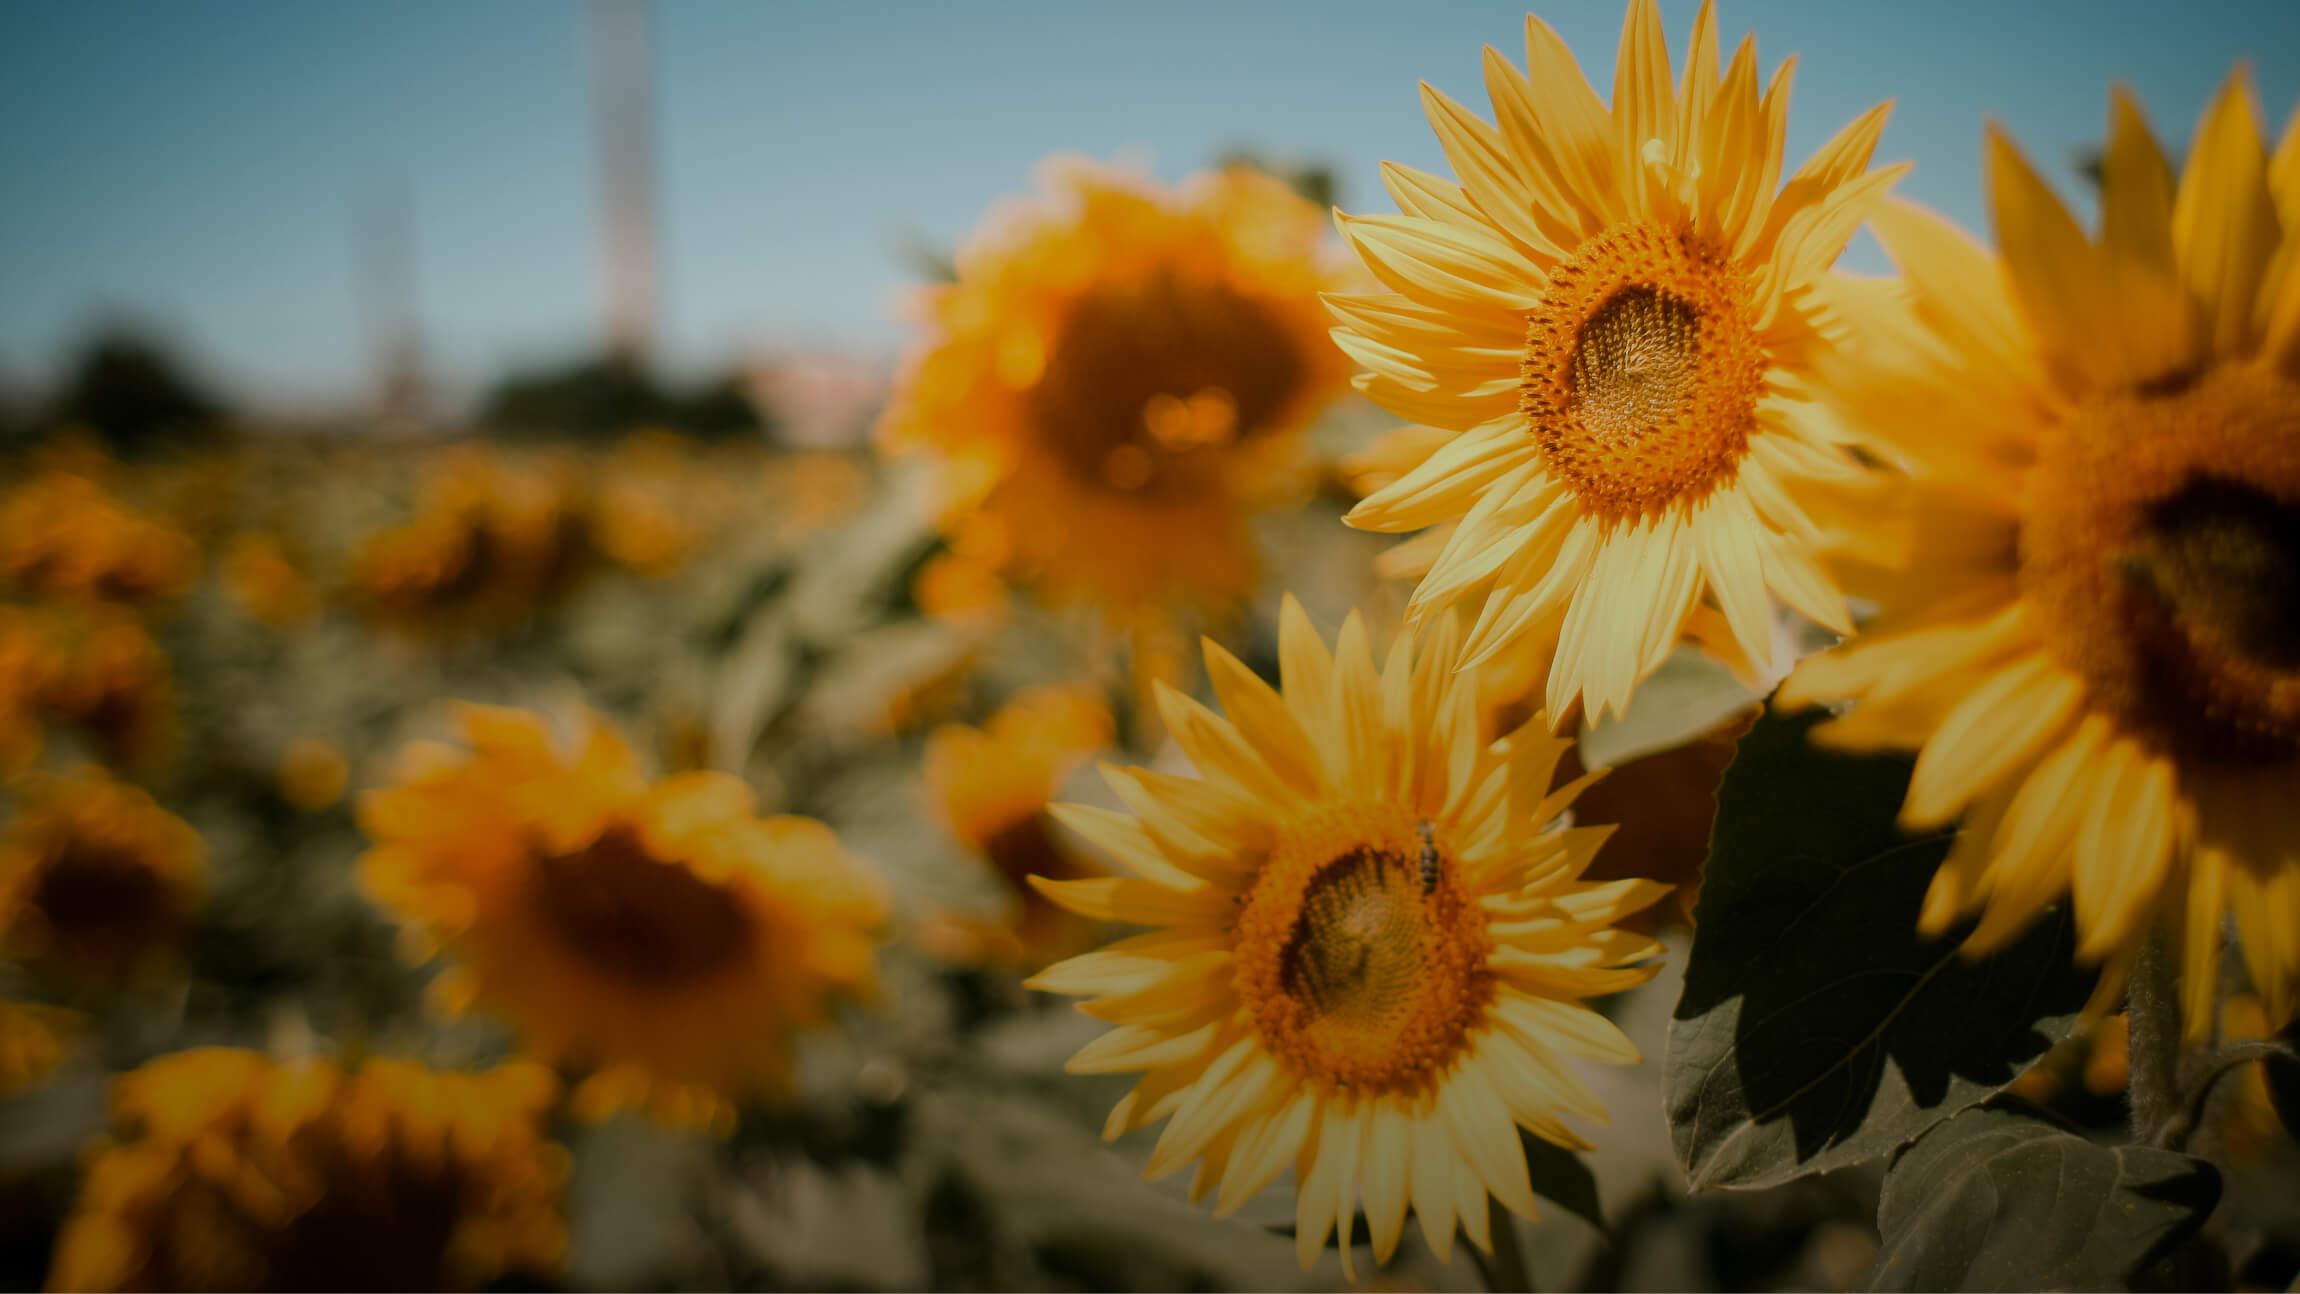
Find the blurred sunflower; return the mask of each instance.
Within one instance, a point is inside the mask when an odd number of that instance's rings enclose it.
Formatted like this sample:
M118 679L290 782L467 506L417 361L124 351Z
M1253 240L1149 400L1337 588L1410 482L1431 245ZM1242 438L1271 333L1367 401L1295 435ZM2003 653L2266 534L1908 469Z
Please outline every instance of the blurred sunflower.
M628 746L595 715L585 715L575 751L562 754L537 716L467 705L458 711L468 751L426 743L411 746L399 784L362 795L358 815L374 844L359 866L366 893L409 925L413 952L452 960L436 989L448 1010L474 1008L509 1019L533 1054L593 1070L575 1096L578 1113L593 1117L636 1104L673 1123L728 1123L734 1100L778 1087L787 1076L794 1034L824 1021L833 998L865 994L873 987L874 930L885 910L879 884L821 823L794 817L757 818L748 788L725 774L697 771L648 782Z
M67 1059L71 1039L86 1023L77 1013L38 1004L0 1001L0 1101L43 1083Z
M236 606L253 621L274 628L290 627L308 621L318 610L318 592L289 555L286 542L278 534L251 530L231 537L222 560L222 576L227 592Z
M1252 592L1259 569L1246 523L1249 511L1308 483L1299 433L1341 391L1347 362L1331 345L1316 294L1339 283L1317 211L1277 181L1242 167L1199 176L1173 192L1080 159L1058 159L1042 169L1043 196L1002 207L958 256L956 281L924 291L919 312L928 334L910 361L877 433L886 451L930 451L939 457L938 505L956 548L997 551L1054 603L1095 605L1119 624L1157 623L1172 611L1224 612Z
M1113 719L1100 696L1088 688L1044 686L1018 694L980 729L957 724L944 725L929 736L924 757L925 784L936 813L953 837L994 871L1011 893L1016 909L1001 929L981 931L981 953L1001 952L1004 958L1038 966L1069 950L1081 933L1078 924L1029 884L1029 876L1069 879L1088 874L1057 840L1046 812L1050 799L1065 777L1114 738Z
M1760 95L1754 39L1745 39L1721 75L1711 6L1697 15L1683 81L1674 84L1656 5L1634 0L1628 8L1610 111L1591 89L1555 31L1529 16L1525 74L1489 47L1484 71L1499 127L1424 85L1423 102L1459 183L1393 164L1383 170L1399 216L1339 216L1342 233L1390 294L1332 296L1336 341L1368 370L1358 387L1376 403L1416 424L1397 451L1403 473L1348 514L1357 527L1400 532L1453 523L1412 558L1430 564L1413 597L1413 612L1483 597L1463 663L1476 667L1509 650L1556 649L1544 691L1552 720L1618 711L1711 603L1751 659L1770 660L1772 598L1840 631L1848 627L1843 600L1808 550L1816 528L1797 497L1806 484L1853 470L1840 433L1809 399L1810 372L1836 324L1822 291L1827 269L1901 168L1866 170L1888 108L1872 109L1840 132L1778 190L1791 62Z
M440 454L429 472L414 516L405 523L370 535L353 559L351 579L357 597L377 618L401 628L422 631L455 631L498 626L524 618L566 590L588 557L583 521L565 464L532 462L468 447Z
M1804 663L1781 692L1785 703L1854 702L1817 735L1845 747L1920 749L1901 820L1915 830L1965 823L1925 902L1922 928L1936 933L1978 910L1971 950L1999 948L2063 893L2072 894L2080 958L2126 969L2157 915L2182 947L2187 1028L2200 1037L2213 1022L2224 920L2232 917L2249 975L2276 1020L2290 1017L2300 978L2300 694L2300 236L2300 129L2288 130L2272 161L2247 82L2239 72L2203 117L2178 180L2132 99L2112 99L2098 240L2088 237L2003 133L1990 131L1986 164L1999 256L1917 207L1890 205L1873 225L1904 276L1906 299L1874 310L1830 385L1848 417L1870 428L1907 474L1885 480L1844 536L1847 586L1879 609L1857 642Z
M96 1144L76 1208L61 1235L48 1283L55 1290L477 1290L505 1281L540 1282L561 1267L567 1242L560 1204L568 1169L566 1153L546 1138L543 1126L556 1098L556 1081L540 1066L518 1063L482 1073L438 1072L404 1061L371 1060L348 1069L329 1062L276 1062L247 1050L209 1048L168 1055L116 1080L112 1095L115 1135Z
M38 673L37 710L43 721L75 726L108 765L139 770L155 767L168 755L175 733L173 674L166 654L137 615L121 607L86 605L44 608L33 612L19 626L0 625L0 638L24 631L36 637L38 645L23 650L40 652L47 665Z
M341 800L349 783L350 770L348 761L341 747L332 742L315 738L296 738L288 743L281 756L276 779L281 799L300 811L315 813L331 808Z
M182 595L196 573L199 553L194 540L173 526L127 507L91 474L54 467L31 476L0 499L0 581L32 596L146 603Z
M609 562L643 575L660 578L679 569L706 538L698 513L692 506L686 487L696 474L689 469L693 449L675 433L642 433L625 438L592 470L584 510L590 542Z
M7 954L74 981L107 985L125 984L169 960L205 893L205 850L195 830L142 792L90 767L56 778L34 781L23 787L16 814L0 844L0 946Z
M1135 875L1036 883L1052 899L1082 916L1157 928L1050 968L1030 982L1042 990L1091 997L1082 1010L1117 1026L1072 1059L1074 1072L1144 1072L1107 1121L1107 1136L1167 1118L1149 1165L1157 1176L1199 1159L1193 1196L1214 1192L1225 1215L1290 1168L1297 1183L1296 1240L1305 1267L1338 1228L1346 1272L1354 1217L1362 1206L1378 1261L1393 1253L1410 1203L1433 1250L1450 1256L1456 1219L1479 1247L1490 1247L1488 1197L1524 1217L1535 1211L1518 1129L1571 1149L1588 1145L1564 1120L1605 1118L1567 1057L1633 1064L1636 1048L1583 1000L1644 982L1661 947L1614 924L1662 897L1668 887L1641 879L1588 885L1579 879L1609 831L1555 825L1588 779L1549 790L1553 768L1569 746L1536 721L1500 743L1479 740L1474 694L1453 668L1459 637L1453 616L1438 617L1419 648L1402 636L1377 670L1362 624L1353 614L1331 653L1291 598L1281 618L1282 694L1209 641L1205 660L1227 720L1171 690L1162 695L1168 726L1203 780L1129 769L1106 773L1131 814L1061 805L1054 814Z
M11 779L33 764L44 745L42 706L50 681L60 666L38 615L24 608L0 605L0 781Z

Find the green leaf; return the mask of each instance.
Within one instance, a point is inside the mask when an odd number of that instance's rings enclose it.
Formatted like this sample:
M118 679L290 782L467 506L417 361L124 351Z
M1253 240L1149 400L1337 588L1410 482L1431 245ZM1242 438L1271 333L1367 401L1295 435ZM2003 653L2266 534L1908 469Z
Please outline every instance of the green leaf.
M2294 1058L2300 1055L2300 1019L2295 1019L2284 1026L2274 1039L2287 1050L2267 1057L2262 1061L2264 1074L2272 1105L2288 1134L2300 1140L2300 1059Z
M1579 739L1579 755L1588 768L1613 768L1645 755L1675 748L1717 728L1733 716L1753 709L1762 699L1715 659L1689 647L1682 647L1640 684L1629 710L1592 727L1585 727Z
M1764 1187L1885 1155L1999 1090L2070 1031L2094 977L2073 964L2074 931L2064 909L2049 909L2021 939L1986 961L1960 954L1962 928L1930 941L1915 933L1920 904L1949 838L1907 839L1894 824L1912 766L1908 759L1831 754L1807 741L1814 719L1767 716L1746 735L1724 780L1684 987L1670 1031L1666 1077L1672 1137L1680 1164L1695 1187Z
M1520 1139L1529 1172L1530 1184L1536 1194L1603 1231L1605 1227L1596 1179L1583 1156L1520 1130Z
M1878 1218L1883 1245L1863 1287L1876 1290L2118 1289L2202 1226L2218 1202L2222 1187L2217 1171L2203 1159L2149 1146L2101 1146L2011 1107L1970 1109L1934 1129L1898 1158L1885 1179Z

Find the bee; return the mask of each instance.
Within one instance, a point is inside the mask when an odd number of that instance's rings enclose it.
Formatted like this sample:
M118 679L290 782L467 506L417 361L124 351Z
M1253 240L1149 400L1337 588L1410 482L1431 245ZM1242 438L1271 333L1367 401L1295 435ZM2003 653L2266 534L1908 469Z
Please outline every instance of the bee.
M1416 827L1419 842L1418 863L1420 887L1425 896L1433 893L1440 878L1442 860L1434 840L1434 830L1431 823L1422 820Z

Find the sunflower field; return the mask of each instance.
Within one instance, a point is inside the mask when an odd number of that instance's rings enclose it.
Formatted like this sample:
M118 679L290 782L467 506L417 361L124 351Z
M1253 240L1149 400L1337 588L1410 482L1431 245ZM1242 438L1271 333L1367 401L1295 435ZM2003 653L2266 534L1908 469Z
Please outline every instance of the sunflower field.
M852 447L688 434L634 418L611 437L235 434L131 446L61 421L0 448L0 1286L57 1289L2294 1289L2300 1275L2300 113L2277 132L2239 67L2173 149L2132 93L2109 91L2095 229L2083 226L2008 131L1973 140L1991 223L1972 232L1897 194L1882 104L1789 153L1794 59L1766 68L1704 2L1687 34L1630 0L1609 82L1536 14L1518 51L1483 51L1484 104L1421 90L1449 174L1384 164L1385 204L1327 211L1287 178L1241 162L1165 184L1116 162L1048 157L904 303L911 347ZM1838 259L1865 230L1894 272L1851 274Z

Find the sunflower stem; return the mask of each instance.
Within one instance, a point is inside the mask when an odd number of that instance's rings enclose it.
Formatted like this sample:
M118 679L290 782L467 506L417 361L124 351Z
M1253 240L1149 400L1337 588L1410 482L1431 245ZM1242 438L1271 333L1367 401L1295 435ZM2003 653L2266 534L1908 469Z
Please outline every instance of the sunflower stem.
M2133 1139L2144 1144L2153 1144L2180 1114L2179 1067L2182 1037L2178 992L2172 959L2161 931L2151 930L2138 952L2126 994L2129 1029L2129 1092Z
M1490 1294L1534 1294L1535 1290L1518 1236L1515 1218L1488 1197L1489 1227L1493 1242L1491 1257L1478 1264Z

